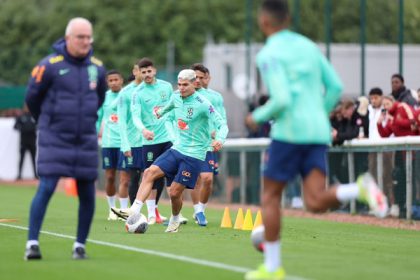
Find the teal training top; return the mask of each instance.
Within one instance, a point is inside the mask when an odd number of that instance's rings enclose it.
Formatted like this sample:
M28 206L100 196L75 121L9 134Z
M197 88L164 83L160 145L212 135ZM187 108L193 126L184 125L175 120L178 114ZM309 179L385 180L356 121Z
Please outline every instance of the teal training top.
M173 97L170 102L166 107L159 109L158 113L162 116L173 110L173 116L176 122L177 138L172 148L187 156L189 156L201 160L205 160L207 149L211 142L210 133L211 133L210 122L215 123L216 133L216 140L224 142L228 133L228 128L226 123L218 112L216 112L214 108L206 98L196 92L188 97L182 98L180 94L173 94Z
M210 89L200 88L197 92L202 95L213 105L215 109L221 116L226 123L227 123L226 112L224 105L224 101L222 95L218 92L214 90ZM211 123L211 131L215 131L214 124ZM213 151L213 149L210 145L207 151Z
M299 34L287 30L283 30L270 36L262 50L257 54L257 63L262 79L268 90L270 97L267 103L253 112L253 118L258 124L270 120L274 120L271 131L271 139L298 144L329 144L331 140L331 131L329 117L329 113L334 107L340 97L343 86L337 74L331 65L321 52L314 42Z
M149 84L143 82L135 91L132 100L131 108L133 116L133 121L135 125L140 133L146 128L154 133L154 138L151 140L143 139L143 145L150 145L163 143L173 140L167 128L165 119L156 119L156 111L160 108L166 106L169 102L173 93L171 84L165 81L157 79L155 83Z
M120 148L121 141L120 140L120 136L119 119L117 113L117 108L113 104L118 97L119 93L108 90L106 93L104 102L102 106L98 111L97 130L98 132L103 122L102 141L102 148Z
M120 93L120 97L118 99L118 112L120 129L121 139L121 151L125 152L130 151L132 147L142 147L142 133L138 131L133 122L131 110L131 102L134 91L138 86L134 81L125 87L124 87Z

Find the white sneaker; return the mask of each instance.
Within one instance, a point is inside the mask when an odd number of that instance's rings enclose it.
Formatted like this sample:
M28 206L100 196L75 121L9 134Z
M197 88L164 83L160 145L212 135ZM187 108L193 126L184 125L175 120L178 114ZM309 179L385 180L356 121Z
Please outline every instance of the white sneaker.
M111 210L115 215L124 220L128 220L127 219L129 216L134 214L134 212L133 214L130 208L128 208L122 209L114 207L111 207Z
M178 230L180 226L180 222L178 221L173 221L173 219L171 218L168 225L167 230L166 228L165 232L170 233L174 233L178 232Z
M119 218L114 212L110 210L109 213L107 220L110 221L115 221L119 219Z
M384 218L387 214L389 209L386 196L382 192L377 185L371 174L366 173L359 176L357 180L357 185L359 186L360 190L359 196L359 200L368 204L374 215L380 218Z
M188 223L188 219L183 216L182 215L180 212L179 217L179 223L182 224L187 224Z
M149 225L153 225L156 224L156 217L153 216L148 218L148 223Z
M390 209L389 214L391 217L398 218L399 216L399 214L400 210L398 205L394 204L395 205L392 205Z

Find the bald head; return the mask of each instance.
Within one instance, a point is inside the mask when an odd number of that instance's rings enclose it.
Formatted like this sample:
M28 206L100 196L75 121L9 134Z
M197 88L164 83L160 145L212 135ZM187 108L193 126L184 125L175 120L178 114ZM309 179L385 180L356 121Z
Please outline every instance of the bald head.
M67 25L65 33L65 38L66 42L67 50L71 56L78 58L82 58L87 56L91 50L91 46L93 42L93 31L92 24L88 20L84 18L79 17L71 19Z

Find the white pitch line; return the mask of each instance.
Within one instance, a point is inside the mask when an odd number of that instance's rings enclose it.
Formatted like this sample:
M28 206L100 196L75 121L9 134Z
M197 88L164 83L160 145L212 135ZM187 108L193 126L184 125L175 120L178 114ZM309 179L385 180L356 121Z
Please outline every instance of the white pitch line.
M239 273L244 273L253 270L250 268L241 267L205 260L201 260L193 258L187 256L177 255L172 254L153 250L145 249L119 244L104 241L89 239L88 240L89 243L126 250L145 254L157 256L161 257L190 263L197 264L209 267L217 268ZM74 240L76 238L73 236L62 234L46 231L41 231L41 233L52 236ZM0 226L8 227L27 231L29 229L26 227L1 223L0 222ZM308 280L310 279L287 275L286 280Z

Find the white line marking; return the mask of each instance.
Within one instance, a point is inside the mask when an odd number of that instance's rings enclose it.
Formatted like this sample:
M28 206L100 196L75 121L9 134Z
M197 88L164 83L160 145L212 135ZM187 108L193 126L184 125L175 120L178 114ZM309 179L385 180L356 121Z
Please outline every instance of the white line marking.
M88 239L88 242L99 245L121 249L145 254L152 255L175 260L201 265L209 267L217 268L239 273L244 273L253 269L250 268L229 265L212 261L202 260L197 259L186 256L178 255L152 250L147 249L143 249L135 247L103 241L98 240ZM52 236L74 240L75 237L68 235L62 234L46 231L41 231L41 233ZM0 222L0 226L23 230L28 230L28 228L26 227L1 223ZM293 276L288 275L286 278L288 280L309 280L309 279Z

